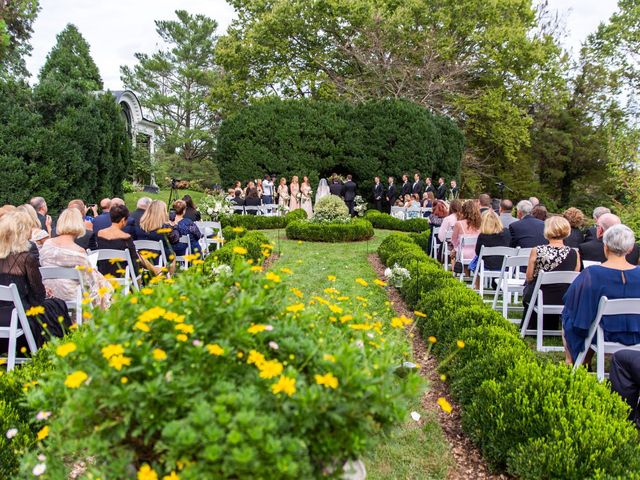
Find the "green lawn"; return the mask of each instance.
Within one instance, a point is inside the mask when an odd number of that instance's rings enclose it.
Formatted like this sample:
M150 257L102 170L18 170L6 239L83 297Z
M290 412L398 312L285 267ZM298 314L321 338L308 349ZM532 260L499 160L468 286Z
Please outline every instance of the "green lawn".
M374 238L367 242L336 243L338 244L288 241L284 230L263 231L275 245L275 250L281 256L273 268L290 268L294 273L286 277L287 283L309 295L322 294L325 288L334 287L346 296L366 295L372 311L383 312L388 308L386 290L378 287L364 287L355 282L356 278L361 277L371 284L377 276L367 259L368 253L374 253L382 241L392 232L383 230L376 230ZM406 422L382 438L378 444L364 459L369 479L377 480L388 479L445 479L453 461L448 444L434 415L425 413L416 401L415 409L424 416L419 425L409 417ZM328 274L336 276L336 282L330 282L327 278Z
M146 196L154 200L163 200L164 202L168 202L170 191L166 190L162 190L157 194L153 194L145 192L134 192L126 193L124 197L125 202L129 210L133 211L136 207L137 200L142 197ZM191 195L197 207L198 202L205 193L189 190L177 190L178 198L179 200L185 195Z

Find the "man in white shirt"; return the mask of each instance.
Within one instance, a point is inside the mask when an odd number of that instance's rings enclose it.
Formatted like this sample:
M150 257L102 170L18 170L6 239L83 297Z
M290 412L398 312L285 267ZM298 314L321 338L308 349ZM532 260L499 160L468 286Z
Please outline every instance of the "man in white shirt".
M273 204L273 183L270 175L266 175L262 183L263 195L262 201L264 205Z

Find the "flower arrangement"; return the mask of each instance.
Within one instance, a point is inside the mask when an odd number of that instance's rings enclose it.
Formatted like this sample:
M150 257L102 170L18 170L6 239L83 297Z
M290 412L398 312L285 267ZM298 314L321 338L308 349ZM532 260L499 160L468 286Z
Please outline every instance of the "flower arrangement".
M233 213L232 205L226 198L223 193L214 193L203 197L198 204L198 209L201 213L203 219L213 221L219 221L222 216L229 215Z
M232 269L229 265L223 264L219 264L221 265L214 265L212 268L212 272L214 276L224 276L229 275L232 273Z
M355 206L354 207L355 212L360 216L364 216L365 213L367 209L367 202L360 195L356 195L354 199Z
M410 280L411 278L410 272L405 268L401 267L396 263L395 263L392 268L385 268L384 274L388 282L397 288L402 288L404 282Z
M289 206L285 204L279 204L278 207L278 212L280 216L283 216L287 214L290 210ZM285 200L289 198L287 196L287 198Z

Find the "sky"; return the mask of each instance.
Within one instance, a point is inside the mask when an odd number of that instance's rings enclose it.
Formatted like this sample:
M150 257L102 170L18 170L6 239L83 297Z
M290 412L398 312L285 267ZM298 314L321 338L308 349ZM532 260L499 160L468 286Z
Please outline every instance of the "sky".
M234 9L223 0L41 0L41 10L35 23L32 39L33 53L27 60L27 66L34 80L43 64L49 51L55 43L56 35L69 23L75 24L91 46L91 53L100 70L106 89L117 90L122 88L119 71L121 65L135 65L135 52L150 53L158 49L159 40L155 30L154 19L174 19L175 9L184 9L192 13L202 13L218 21L220 35L224 32L234 18ZM581 42L616 10L616 0L549 0L550 11L558 13L567 30L567 36L562 40L565 47L577 55Z

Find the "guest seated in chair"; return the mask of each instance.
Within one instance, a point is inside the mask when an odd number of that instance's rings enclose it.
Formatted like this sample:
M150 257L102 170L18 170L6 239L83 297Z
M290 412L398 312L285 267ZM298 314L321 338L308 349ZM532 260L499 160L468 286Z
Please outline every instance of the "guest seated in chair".
M509 247L510 243L510 237L509 230L504 228L499 216L492 209L488 209L482 214L482 218L480 230L475 248L475 254L479 257L482 246L489 247ZM487 256L482 258L486 270L499 271L502 269L503 256Z
M461 246L461 241L463 236L478 236L480 232L481 220L481 216L479 208L475 201L471 200L466 200L462 206L460 219L454 226L451 240L453 248L452 253L452 258ZM475 246L472 244L466 244L464 247L464 258L469 260L473 259L475 252Z
M610 378L612 390L618 393L627 403L630 407L629 420L635 423L636 427L640 430L640 417L638 411L640 392L640 351L632 350L621 350L613 354L611 365Z
M134 245L132 236L124 231L127 225L132 225L129 221L129 211L125 205L118 205L111 208L110 212L111 226L99 231L97 235L97 241L98 249L128 250L132 261L134 272L134 277L138 276L139 263L139 258ZM108 260L98 262L98 270L104 275L108 275L117 278L121 278L125 276L125 265L120 262L112 262Z
M564 309L562 315L566 362L572 364L584 348L584 343L590 327L596 316L601 297L605 296L610 299L633 298L640 298L640 267L630 264L625 257L635 245L635 238L631 229L619 223L607 229L603 237L604 249L606 260L602 265L594 265L583 271L568 289L564 298ZM640 344L640 311L638 315L620 315L603 317L601 323L606 341L617 342L626 345ZM584 360L589 363L591 354Z
M177 230L170 225L167 210L167 206L165 202L158 200L154 200L140 220L139 225L136 225L135 234L136 240L143 240L162 241L169 266L169 272L175 271L175 253L172 246L178 243L180 236ZM153 265L158 265L159 260L157 257L152 260Z
M253 188L248 191L248 194L244 201L244 206L246 207L250 206L255 207L259 207L262 203L256 188ZM249 210L249 211L245 212L250 215L256 215L258 212Z
M173 205L176 215L173 223L177 229L180 236L189 236L190 241L191 251L194 254L200 252L199 240L202 235L195 223L185 216L187 205L185 201L181 200L176 200ZM174 245L175 254L179 256L185 256L187 249L187 245L183 243L178 243Z

